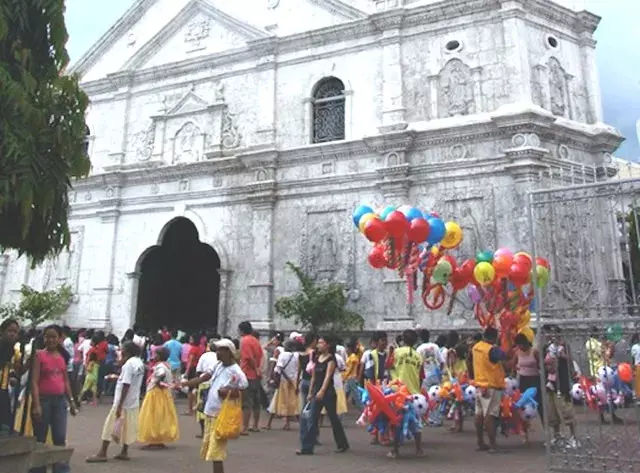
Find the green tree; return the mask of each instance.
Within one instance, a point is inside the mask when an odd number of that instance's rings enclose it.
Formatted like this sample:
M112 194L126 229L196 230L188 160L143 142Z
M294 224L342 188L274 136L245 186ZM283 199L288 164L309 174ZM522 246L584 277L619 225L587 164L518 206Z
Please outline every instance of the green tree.
M302 329L306 329L314 331L327 330L334 332L348 331L354 329L362 330L364 326L364 319L358 314L346 308L347 299L343 285L334 282L323 284L317 284L297 266L291 262L287 262L287 266L293 271L300 283L300 290L296 295L279 297L275 304L276 313L284 319L291 320Z
M70 287L65 285L56 290L40 291L35 290L29 286L23 285L21 289L21 300L17 305L13 303L6 304L0 307L0 319L13 318L34 327L46 321L53 320L64 314L70 305L73 294Z
M0 2L0 252L10 248L29 256L33 266L69 246L70 238L68 223L68 194L72 178L84 177L89 173L91 164L87 155L85 113L89 98L80 89L77 77L63 74L69 60L65 45L68 37L64 19L64 0L21 0Z

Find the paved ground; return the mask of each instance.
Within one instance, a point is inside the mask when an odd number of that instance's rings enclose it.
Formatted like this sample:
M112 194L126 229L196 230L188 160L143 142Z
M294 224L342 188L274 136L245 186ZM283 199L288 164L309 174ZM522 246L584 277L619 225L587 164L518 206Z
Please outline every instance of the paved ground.
M517 471L521 473L542 473L546 471L545 452L541 441L540 426L532 436L536 441L529 447L525 447L517 436L499 440L501 444L509 448L510 453L503 455L493 455L475 452L475 439L470 422L465 427L467 431L453 436L444 428L428 428L422 435L426 457L416 458L411 445L404 446L401 453L405 455L395 462L386 458L387 449L369 445L370 438L363 428L356 426L353 416L346 418L345 425L352 450L344 454L334 454L330 428L321 429L321 440L325 445L318 447L314 457L297 457L294 452L298 445L296 431L284 432L279 429L282 423L276 419L273 431L254 434L231 443L229 459L225 465L226 473L327 472L369 473L374 471L395 470L405 473L423 473L427 471L442 473L455 472L496 473ZM212 471L212 466L199 459L199 440L194 439L198 429L194 420L181 416L181 440L169 450L152 452L142 451L136 445L131 451L132 460L126 463L113 460L106 464L90 465L83 461L97 450L103 420L107 412L107 406L91 407L86 405L78 416L69 420L69 444L76 449L72 461L72 473L139 473L151 471L173 473L203 473ZM185 410L180 402L179 411Z

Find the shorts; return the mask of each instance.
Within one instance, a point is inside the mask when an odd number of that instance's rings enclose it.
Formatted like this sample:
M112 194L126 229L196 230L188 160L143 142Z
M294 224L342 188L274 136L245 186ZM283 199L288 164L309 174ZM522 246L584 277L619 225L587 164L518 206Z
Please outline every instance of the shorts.
M208 462L224 462L227 458L227 440L221 440L217 439L214 433L216 420L216 417L206 416L205 420L203 440L202 441L200 453L201 459Z
M549 404L548 423L550 427L559 427L563 421L566 425L571 425L575 424L575 414L572 402L564 397L559 397L554 393L548 393Z
M498 418L500 417L502 394L503 396L503 390L488 388L486 397L480 392L477 393L475 407L475 412L476 416L481 416L485 417L489 416Z
M242 406L243 410L248 411L259 411L261 408L260 392L261 388L261 384L260 379L248 379L248 388L242 391Z

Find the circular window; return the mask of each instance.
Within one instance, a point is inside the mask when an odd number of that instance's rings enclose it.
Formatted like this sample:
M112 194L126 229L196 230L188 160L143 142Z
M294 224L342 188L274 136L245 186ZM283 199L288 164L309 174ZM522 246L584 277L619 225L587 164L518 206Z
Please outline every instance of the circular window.
M546 39L546 43L548 47L555 49L558 48L559 44L558 39L551 35L548 35Z
M448 42L447 42L445 46L446 51L448 52L452 52L459 51L462 47L462 45L460 41L456 40L452 40Z

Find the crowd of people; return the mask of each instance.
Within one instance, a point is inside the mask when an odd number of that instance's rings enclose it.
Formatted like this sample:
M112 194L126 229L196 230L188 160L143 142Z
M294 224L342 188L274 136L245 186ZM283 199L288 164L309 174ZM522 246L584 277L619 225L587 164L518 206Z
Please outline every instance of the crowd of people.
M75 415L82 404L97 404L107 396L113 396L112 406L104 422L100 447L95 455L86 460L90 463L105 463L109 446L115 442L120 448L114 459L129 460L129 446L137 442L149 449L163 449L180 437L175 399L178 394L187 398L185 416L192 416L200 424L201 458L214 464L214 473L223 473L228 441L214 433L217 416L226 400L242 407L241 437L272 428L274 421L281 418L284 431L299 421L300 443L297 455L313 455L325 417L331 425L337 453L347 452L350 447L341 419L350 409L360 412L362 386L400 381L411 394L427 393L446 379L470 379L479 392L475 400L474 416L478 451L498 452L497 438L501 401L507 376L517 377L522 391L535 386L540 418L557 434L553 441L561 439L561 425L566 425L569 433L563 444L569 448L579 446L570 390L580 370L559 328L548 327L549 339L538 348L533 340L518 334L513 347L506 351L498 346L498 333L493 327L463 340L455 330L432 341L428 330L407 329L392 342L384 332L375 332L368 344L354 337L347 340L310 333L274 333L264 346L248 321L240 323L238 339L205 332L186 334L164 328L151 334L129 329L121 339L104 332L51 325L42 330L22 330L15 320L5 320L0 327L0 427L5 434L34 435L39 442L66 445L67 415ZM588 374L596 377L599 369L615 362L616 356L630 358L635 368L635 397L640 400L640 336L634 334L629 351L615 355L615 347L593 331L585 346L588 357ZM384 438L375 432L370 443L387 445L391 459L399 455L400 440ZM451 432L463 431L465 412L461 409L452 415ZM428 426L441 427L446 419L437 409L429 413ZM543 389L552 394L545 413L541 398ZM416 454L422 454L422 435L415 435ZM54 473L68 473L69 465L57 464ZM613 409L609 413L614 423L622 422ZM524 440L528 442L528 423L524 423ZM266 410L266 423L260 424L262 412ZM601 422L608 422L602 410Z

